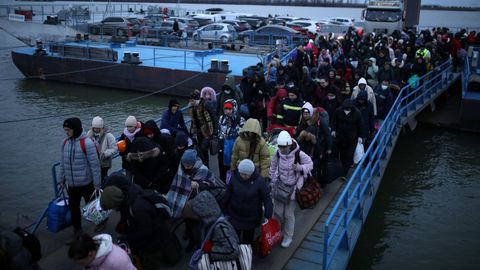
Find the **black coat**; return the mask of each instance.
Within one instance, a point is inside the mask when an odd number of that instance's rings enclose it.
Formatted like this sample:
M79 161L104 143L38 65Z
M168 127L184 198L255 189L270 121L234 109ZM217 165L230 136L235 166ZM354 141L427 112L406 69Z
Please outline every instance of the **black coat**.
M352 111L347 115L344 111L344 106L340 106L335 112L333 116L332 126L332 130L336 132L337 142L342 145L356 144L358 138L366 138L367 134L365 126L360 111L354 107L352 107Z
M250 180L246 181L242 179L238 171L235 171L229 184L227 187L222 204L226 213L229 217L229 220L235 229L246 230L255 228L261 224L263 216L271 218L273 214L273 206L268 187L264 180L256 170L252 175ZM262 206L265 208L265 214L263 215Z

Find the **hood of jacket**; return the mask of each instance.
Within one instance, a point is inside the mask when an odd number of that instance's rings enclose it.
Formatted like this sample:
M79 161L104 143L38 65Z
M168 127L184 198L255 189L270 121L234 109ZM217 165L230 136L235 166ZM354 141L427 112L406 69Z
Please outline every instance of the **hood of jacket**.
M169 102L168 109L169 107L169 111L171 111L171 109L174 105L179 104L181 103L177 102L179 101L175 99L171 99Z
M93 239L99 242L99 247L97 251L96 256L94 260L91 264L91 266L101 265L103 262L107 257L111 251L112 251L113 247L112 237L108 234L101 234L94 236Z
M286 89L282 88L281 88L277 90L276 96L277 100L281 101L282 100L288 96L288 93Z
M221 214L220 208L214 196L208 191L201 191L198 195L194 197L192 204L192 209L194 213L198 215L203 222L208 225L216 221Z
M233 104L232 115L236 115L238 110L238 108L237 101L234 99L227 99L224 103L223 105L227 103L231 103Z
M232 90L236 89L235 88L235 77L232 75L228 75L226 78L223 86L222 89L226 87L228 87Z
M210 87L207 86L207 87L202 88L200 93L200 97L204 99L205 99L206 93L209 93L211 97L211 101L216 101L216 93L214 89Z
M154 136L154 140L156 140L161 134L160 130L157 124L154 120L148 120L142 127L142 129L149 129L153 131ZM169 109L171 108L169 104ZM170 110L169 113L171 113Z
M260 137L262 137L261 128L259 121L256 119L251 118L247 120L241 130L240 133L241 134L244 132L251 132L259 136Z
M365 84L366 86L367 82L366 79L362 77L363 78L360 78L357 84L357 86L361 84Z
M372 57L367 60L372 61L373 65L376 65L376 60L377 62L376 58Z

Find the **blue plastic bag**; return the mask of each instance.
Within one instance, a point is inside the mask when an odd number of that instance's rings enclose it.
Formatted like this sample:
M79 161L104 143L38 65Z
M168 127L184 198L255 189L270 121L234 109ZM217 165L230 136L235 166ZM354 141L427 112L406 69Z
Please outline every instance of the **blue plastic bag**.
M224 163L223 161L224 166L231 166L232 152L235 141L235 139L225 139L224 142L223 159Z
M71 225L71 215L68 202L68 197L67 199L61 190L60 196L52 201L50 203L47 212L47 227L49 231L53 232L57 232Z

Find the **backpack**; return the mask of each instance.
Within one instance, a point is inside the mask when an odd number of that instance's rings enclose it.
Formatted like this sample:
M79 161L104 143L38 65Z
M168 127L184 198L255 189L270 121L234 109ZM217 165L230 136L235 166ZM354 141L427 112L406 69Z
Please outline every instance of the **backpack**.
M16 234L22 239L22 244L24 248L28 250L28 251L31 255L32 259L32 262L36 262L40 260L42 258L41 249L41 245L39 240L34 234L30 233L26 230L19 227L17 227L12 231Z
M154 206L158 218L165 219L169 219L172 215L170 207L166 198L161 194L155 190L151 189L146 189L141 193L140 193L138 197L142 198Z
M82 150L82 151L85 155L85 156L87 155L85 143L85 138L81 138L79 142L80 142L80 146ZM89 139L94 143L97 154L97 157L100 158L100 152L99 147L100 149L99 143L94 140L90 138ZM67 138L65 138L63 143L63 147L64 147L69 139Z

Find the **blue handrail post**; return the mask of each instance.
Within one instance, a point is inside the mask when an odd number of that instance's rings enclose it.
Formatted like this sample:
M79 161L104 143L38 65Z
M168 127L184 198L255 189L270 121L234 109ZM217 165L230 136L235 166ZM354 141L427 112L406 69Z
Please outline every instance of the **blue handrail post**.
M329 234L329 225L326 223L324 227L325 230L324 235L324 241L323 258L323 262L322 266L323 270L326 270L328 266L328 256Z
M156 49L154 46L153 51L153 57L154 67L156 67Z
M184 49L184 69L186 70L187 69L186 66L187 60L186 59L186 55L187 53Z

